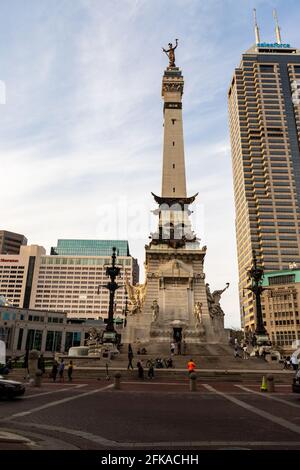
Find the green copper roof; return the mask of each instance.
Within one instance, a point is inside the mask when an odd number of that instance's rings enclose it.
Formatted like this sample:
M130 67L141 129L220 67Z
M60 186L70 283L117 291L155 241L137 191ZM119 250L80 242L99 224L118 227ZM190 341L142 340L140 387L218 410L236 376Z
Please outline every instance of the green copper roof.
M116 247L118 256L129 256L129 248L128 241L124 240L85 240L63 239L59 239L57 243L57 247L51 247L51 255L76 256L112 256L112 248Z
M295 276L295 280L291 282L296 282L294 283L300 282L300 270L296 269L292 269L288 270L284 270L268 272L264 274L264 276L262 286L270 286L269 279L270 278L282 276L288 276L293 275ZM287 282L282 282L285 283Z

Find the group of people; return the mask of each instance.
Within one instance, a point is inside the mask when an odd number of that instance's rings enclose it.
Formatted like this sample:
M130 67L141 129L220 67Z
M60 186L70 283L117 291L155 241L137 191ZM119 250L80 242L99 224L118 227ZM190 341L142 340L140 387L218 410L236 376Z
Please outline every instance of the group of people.
M249 359L250 355L249 348L247 343L243 342L240 345L238 342L237 338L235 338L234 343L234 357L237 358L242 358L246 360Z
M289 356L285 358L284 362L283 369L290 369L291 366L294 371L297 371L299 366L299 361L297 356L292 355L291 357Z
M59 380L60 382L64 382L65 363L63 358L62 358L60 364L55 358L52 366L51 377L53 380L53 382L56 382L57 375L59 376ZM74 365L72 360L70 360L70 361L67 368L68 381L72 383Z

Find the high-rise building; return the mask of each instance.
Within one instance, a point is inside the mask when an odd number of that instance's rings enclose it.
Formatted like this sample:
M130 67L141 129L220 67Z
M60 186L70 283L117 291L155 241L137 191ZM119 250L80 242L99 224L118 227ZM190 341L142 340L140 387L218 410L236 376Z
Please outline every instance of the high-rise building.
M19 254L20 250L20 246L27 245L27 240L25 236L23 235L8 231L4 230L0 230L0 254Z
M252 251L256 250L257 258L266 272L285 270L300 263L300 234L299 230L300 218L300 153L299 149L300 137L300 104L299 95L300 73L300 50L282 42L276 14L276 43L261 42L259 30L255 16L255 27L256 43L243 54L239 67L235 69L228 94L230 130L235 200L240 302L242 324L247 329L255 329L255 310L253 294L245 289L249 284L247 269L251 266Z
M44 247L34 246L22 246L19 255L3 255L0 260L0 294L8 300L14 307L29 308L50 311L59 311L67 313L68 317L95 318L106 318L108 313L109 299L109 291L105 287L108 281L105 268L111 263L111 247L116 245L120 253L117 257L117 265L121 267L120 277L118 281L120 286L115 297L115 315L121 317L125 315L126 301L126 294L125 285L126 279L134 285L138 282L138 267L137 260L130 255L127 241L118 242L92 240L88 241L72 240L60 240L58 246L56 255L47 255ZM93 251L98 245L97 254ZM101 255L100 245L104 250Z

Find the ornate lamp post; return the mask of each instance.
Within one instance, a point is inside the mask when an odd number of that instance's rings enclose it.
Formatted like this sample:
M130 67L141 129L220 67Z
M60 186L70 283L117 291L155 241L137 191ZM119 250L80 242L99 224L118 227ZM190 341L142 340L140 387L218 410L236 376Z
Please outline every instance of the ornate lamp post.
M127 326L127 322L128 308L128 296L126 291L125 296L125 307L123 313L124 311L125 321L124 319L124 324L123 324L125 328Z
M253 263L251 268L248 272L248 276L252 281L252 286L247 289L251 291L255 294L256 302L256 327L255 332L256 336L266 336L267 332L264 325L262 312L261 301L261 293L265 290L262 286L262 280L264 272L262 267L257 265L257 260L255 250L253 250Z
M117 276L118 276L120 272L120 268L116 266L116 249L114 246L112 249L113 253L112 254L112 265L107 267L106 271L106 275L110 277L110 282L103 286L110 291L109 300L109 306L108 319L105 331L103 335L103 339L107 339L111 342L117 343L117 333L114 327L114 317L115 303L114 299L116 290L120 287L115 280Z

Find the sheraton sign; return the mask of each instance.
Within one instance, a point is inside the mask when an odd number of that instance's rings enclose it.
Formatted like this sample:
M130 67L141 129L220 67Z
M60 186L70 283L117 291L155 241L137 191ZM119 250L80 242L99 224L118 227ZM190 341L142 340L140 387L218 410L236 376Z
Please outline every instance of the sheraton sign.
M5 263L18 263L19 261L20 260L14 259L8 259L0 258L0 262Z

